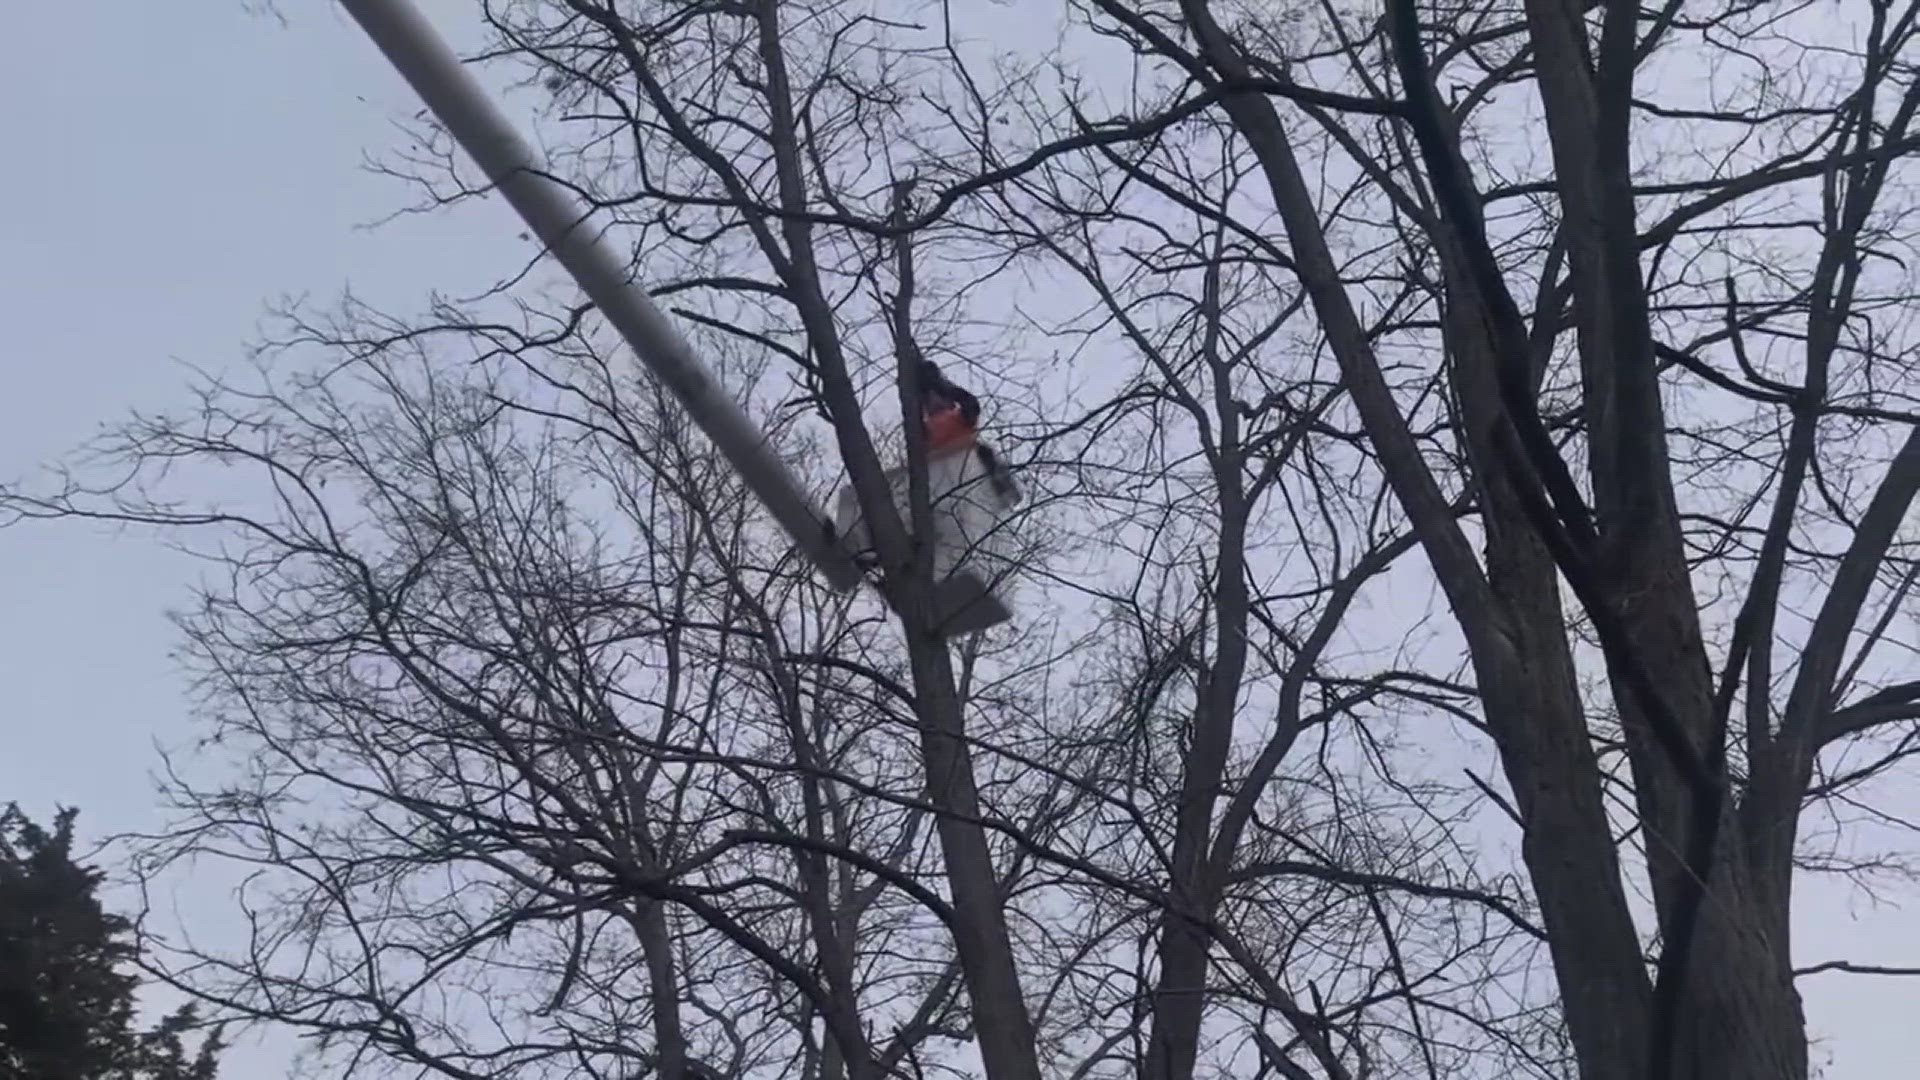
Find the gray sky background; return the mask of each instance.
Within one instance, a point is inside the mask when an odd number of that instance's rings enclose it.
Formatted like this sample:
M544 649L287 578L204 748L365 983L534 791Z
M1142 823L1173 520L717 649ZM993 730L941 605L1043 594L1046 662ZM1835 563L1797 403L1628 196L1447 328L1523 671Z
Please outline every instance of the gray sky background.
M509 214L497 208L450 217L407 217L373 230L363 228L410 198L396 183L365 172L362 158L393 143L392 117L418 104L335 4L285 4L287 23L249 11L243 0L164 4L143 0L101 2L14 5L8 16L12 52L0 73L0 143L10 150L0 184L0 357L10 378L0 400L0 477L15 479L135 407L152 410L180 402L192 365L217 370L240 363L267 301L286 295L335 296L345 288L390 309L418 310L430 290L461 293L524 256ZM80 806L85 837L158 826L151 781L157 745L182 745L193 731L164 611L185 601L196 567L147 537L59 524L0 530L0 710L8 734L0 758L0 797L44 818L58 805ZM1920 979L1877 979L1833 973L1802 980L1816 1056L1837 1080L1920 1076ZM1920 927L1912 910L1824 882L1801 888L1796 959L1920 966ZM171 901L200 936L220 933L226 896L219 882L182 882ZM243 1045L228 1056L228 1078L286 1076L291 1043L283 1037ZM422 4L456 41L468 2L427 0ZM1920 786L1908 775L1897 807L1920 819Z

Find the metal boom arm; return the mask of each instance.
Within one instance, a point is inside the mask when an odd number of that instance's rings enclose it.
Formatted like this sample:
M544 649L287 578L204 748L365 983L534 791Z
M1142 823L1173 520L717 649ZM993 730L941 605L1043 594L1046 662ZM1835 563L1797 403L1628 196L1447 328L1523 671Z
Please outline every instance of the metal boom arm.
M651 371L674 393L692 418L727 457L734 469L835 588L844 590L858 583L862 573L824 528L824 520L786 466L773 453L763 433L713 379L678 332L641 289L627 281L624 267L587 224L591 211L568 188L542 173L533 153L410 0L340 0L343 5Z

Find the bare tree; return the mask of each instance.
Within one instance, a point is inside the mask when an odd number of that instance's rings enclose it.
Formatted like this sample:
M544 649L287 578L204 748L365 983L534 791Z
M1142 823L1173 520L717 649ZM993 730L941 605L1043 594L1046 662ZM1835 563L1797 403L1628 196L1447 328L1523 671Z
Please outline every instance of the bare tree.
M1484 715L1511 787L1582 1076L1805 1076L1807 1051L1787 942L1795 831L1822 749L1905 717L1912 684L1870 682L1890 619L1860 626L1872 600L1891 612L1908 576L1898 529L1913 494L1911 416L1879 389L1901 336L1896 311L1913 293L1901 260L1878 255L1904 243L1905 193L1889 181L1908 152L1914 89L1897 57L1913 31L1912 7L1876 2L1855 27L1863 44L1810 57L1834 41L1778 5L1422 5L1394 0L1379 14L1300 7L1283 20L1219 14L1204 0L1156 6L1091 0L1091 17L1163 64L1169 84L1214 93L1258 161L1293 264L1374 456L1427 556L1468 647ZM1383 279L1426 289L1429 314L1398 333L1444 351L1451 461L1422 446L1421 402L1387 380L1383 345L1365 330ZM1631 788L1633 829L1651 881L1660 958L1650 976L1622 877L1606 799L1615 780ZM1637 74L1663 58L1717 72L1704 101ZM1338 158L1320 170L1368 178L1371 198L1315 190L1301 163L1308 153ZM1808 477L1882 470L1876 487L1809 497ZM1777 614L1796 599L1815 610L1804 633L1782 634ZM1473 499L1483 552L1476 555L1449 488ZM1607 692L1584 695L1576 673L1597 652ZM1571 634L1558 590L1564 579L1585 622ZM1875 435L1824 447L1823 428ZM1819 76L1779 77L1800 60L1816 64ZM1536 114L1543 145L1519 135ZM1695 481L1709 467L1741 479ZM1358 271L1342 258L1377 251Z
M1900 367L1907 343L1912 7L1875 1L1846 43L1780 5L1302 4L1273 12L1190 1L1083 0L1005 33L996 4L520 2L476 6L494 36L486 55L542 96L552 165L635 250L635 275L674 309L813 483L852 482L875 537L879 599L819 587L673 408L632 375L591 311L528 263L483 298L400 319L356 305L288 313L255 375L209 382L196 413L132 421L62 483L0 492L9 513L159 525L224 568L183 622L210 740L168 783L178 822L137 849L155 879L208 856L249 868L246 949L173 942L166 977L231 1013L298 1025L335 1053L458 1077L521 1073L852 1078L916 1075L1805 1077L1808 1064L1787 932L1805 810L1861 804L1910 751L1916 690L1887 659L1908 646L1898 612L1920 570L1901 526L1919 476ZM914 405L919 360L934 359L989 400L996 440L1027 480L1011 626L952 643L935 626L924 444L875 416ZM487 194L430 126L382 167L418 192L423 213ZM225 505L181 495L195 468L258 480ZM1669 63L1718 72L1706 94L1649 75ZM903 458L916 483L896 509L883 472Z

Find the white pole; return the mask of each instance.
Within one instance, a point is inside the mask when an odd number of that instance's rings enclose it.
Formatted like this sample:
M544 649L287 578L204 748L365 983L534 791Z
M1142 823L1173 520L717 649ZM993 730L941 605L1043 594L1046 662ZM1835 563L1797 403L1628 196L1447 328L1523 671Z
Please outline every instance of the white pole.
M677 331L640 288L627 282L624 266L601 241L588 221L591 210L568 188L542 174L533 153L410 0L340 0L344 6L642 360L679 399L687 411L728 458L732 466L835 588L845 590L858 583L862 573L826 531L824 520L786 466L773 453L762 432L712 378Z

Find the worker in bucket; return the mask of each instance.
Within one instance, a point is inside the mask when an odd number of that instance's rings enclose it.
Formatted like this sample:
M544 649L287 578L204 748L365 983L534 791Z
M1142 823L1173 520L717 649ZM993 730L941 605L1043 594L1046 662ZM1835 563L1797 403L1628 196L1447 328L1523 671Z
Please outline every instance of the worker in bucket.
M998 535L1003 518L1024 496L996 452L978 437L981 406L975 395L949 381L935 363L921 360L916 371L919 393L920 417L926 441L934 565L943 632L949 635L992 626L1010 615L993 591L1011 567L995 549L1005 544ZM877 564L855 494L849 486L841 491L831 529L859 563L870 570ZM886 477L905 515L906 469L890 469Z

